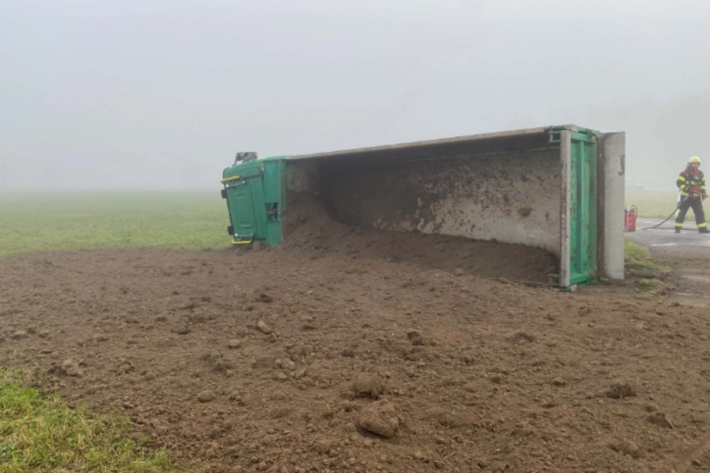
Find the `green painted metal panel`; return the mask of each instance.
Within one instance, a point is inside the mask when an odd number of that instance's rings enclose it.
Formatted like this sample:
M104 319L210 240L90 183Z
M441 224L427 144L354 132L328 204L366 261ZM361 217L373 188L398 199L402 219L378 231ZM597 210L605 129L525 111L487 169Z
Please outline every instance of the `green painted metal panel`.
M228 207L234 235L236 240L249 240L257 234L256 214L254 210L252 189L247 180L236 182L227 189L227 197Z
M264 194L266 202L281 202L281 174L283 165L283 161L268 161L263 163L264 175Z
M266 219L266 239L267 243L273 246L282 242L282 236L281 213L283 209L284 195L283 191L285 162L284 160L270 160L263 163L264 169L264 188Z
M570 273L570 285L593 284L597 278L597 139L594 133L584 132L575 132L571 134L570 192Z
M257 231L255 238L257 240L266 240L266 209L264 197L264 192L263 177L259 175L259 177L248 179L249 184L252 189L252 199L255 216Z

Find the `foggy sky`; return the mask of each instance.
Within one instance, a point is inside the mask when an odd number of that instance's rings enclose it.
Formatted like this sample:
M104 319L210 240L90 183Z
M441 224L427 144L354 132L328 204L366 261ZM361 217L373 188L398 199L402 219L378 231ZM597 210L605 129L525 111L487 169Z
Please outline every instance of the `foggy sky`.
M222 170L232 163L236 150L256 150L263 156L316 152L555 124L575 123L604 131L627 131L628 176L653 186L670 188L689 155L700 155L710 169L710 1L569 1L360 0L158 1L116 0L0 0L0 188L80 189L87 188L218 189Z

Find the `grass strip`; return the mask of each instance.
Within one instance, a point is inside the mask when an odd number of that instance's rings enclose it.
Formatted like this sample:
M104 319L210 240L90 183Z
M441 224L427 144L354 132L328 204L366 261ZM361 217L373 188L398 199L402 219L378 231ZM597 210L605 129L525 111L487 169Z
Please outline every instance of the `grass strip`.
M138 473L159 473L175 471L168 453L163 450L150 450L150 439L135 440L131 437L133 424L116 416L90 415L83 408L71 409L56 396L42 396L34 389L23 388L19 374L11 371L0 371L0 473L57 472L81 472L102 473L115 472Z
M654 278L660 276L663 271L662 267L654 263L647 248L637 244L628 239L625 239L625 267L627 276L634 276L642 278Z

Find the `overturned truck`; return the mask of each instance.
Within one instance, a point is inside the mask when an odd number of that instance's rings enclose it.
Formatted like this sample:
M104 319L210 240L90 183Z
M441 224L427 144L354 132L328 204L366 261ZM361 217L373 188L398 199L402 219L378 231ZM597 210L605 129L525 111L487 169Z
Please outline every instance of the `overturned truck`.
M624 279L624 240L623 235L625 134L621 133L602 133L573 124L484 134L375 147L312 154L257 158L255 153L239 153L234 165L224 170L222 196L226 199L231 223L228 231L235 246L264 240L269 245L279 245L301 217L302 209L296 203L305 196L315 197L325 206L333 219L354 226L400 232L419 232L526 245L543 249L556 256L560 266L550 275L550 285L569 289L597 282L600 278Z

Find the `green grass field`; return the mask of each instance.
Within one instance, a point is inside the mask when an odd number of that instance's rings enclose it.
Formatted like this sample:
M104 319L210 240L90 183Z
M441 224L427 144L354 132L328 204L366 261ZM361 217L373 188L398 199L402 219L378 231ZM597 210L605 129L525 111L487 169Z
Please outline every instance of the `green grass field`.
M106 248L157 247L195 249L211 248L216 249L228 247L230 240L226 230L229 220L225 203L217 191L210 193L191 192L179 193L114 192L108 193L0 193L0 258L13 254L53 250L76 250Z

